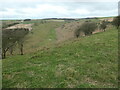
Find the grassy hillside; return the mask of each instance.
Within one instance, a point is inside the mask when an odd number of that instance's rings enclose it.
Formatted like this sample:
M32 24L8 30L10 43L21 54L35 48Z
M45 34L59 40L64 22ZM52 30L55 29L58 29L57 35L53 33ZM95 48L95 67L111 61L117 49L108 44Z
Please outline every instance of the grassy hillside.
M26 36L24 44L24 51L25 55L27 53L32 53L40 49L41 48L45 47L46 46L50 46L50 45L55 43L56 39L56 34L55 29L63 24L65 22L59 22L49 21L45 21L47 22L43 21L41 22L40 20L36 21L38 20L34 21L36 20L32 21L27 21L23 23L26 24L33 24L32 28L33 28L31 32ZM14 53L15 54L19 52L19 48L17 46L16 50L17 49Z
M118 38L117 30L116 31L113 27L105 32L101 32L90 36L80 38L65 42L61 44L56 45L56 47L49 48L45 48L42 50L37 51L39 52L24 55L22 56L18 55L9 57L4 60L3 61L3 88L9 87L20 88L26 88L24 87L31 88L41 88L39 87L48 88L61 88L66 87L73 88L83 88L96 87L100 88L105 87L117 87L117 75L118 71L117 68L118 46L117 40ZM36 41L30 43L32 43L42 44ZM40 37L37 36L33 39L35 40ZM53 35L51 38L54 40L55 36ZM40 27L44 28L45 26L41 25ZM35 33L39 34L41 32L37 33L37 31L33 33ZM52 31L48 33L54 33L54 31ZM45 32L44 31L44 29L41 34ZM46 40L50 37L48 36ZM28 43L29 43L31 42L29 40Z

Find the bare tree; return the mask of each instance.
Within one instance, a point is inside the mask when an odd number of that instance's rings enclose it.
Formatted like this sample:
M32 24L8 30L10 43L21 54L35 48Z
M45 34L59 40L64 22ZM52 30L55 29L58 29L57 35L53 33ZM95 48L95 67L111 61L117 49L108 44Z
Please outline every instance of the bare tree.
M16 30L15 34L16 40L20 48L20 54L23 55L24 54L23 51L23 46L25 45L23 45L25 40L25 36L28 34L29 30L30 29L22 28L17 30Z
M2 58L4 59L6 57L6 53L9 49L12 45L13 46L16 41L12 36L12 30L5 30L5 28L2 32Z
M17 29L8 30L10 29L3 29L2 34L2 58L4 59L6 56L6 52L10 49L12 49L15 45L17 42L20 46L20 51L22 56L23 54L23 44L25 35L28 34L29 30L27 29L21 29L23 28L19 29L15 28Z

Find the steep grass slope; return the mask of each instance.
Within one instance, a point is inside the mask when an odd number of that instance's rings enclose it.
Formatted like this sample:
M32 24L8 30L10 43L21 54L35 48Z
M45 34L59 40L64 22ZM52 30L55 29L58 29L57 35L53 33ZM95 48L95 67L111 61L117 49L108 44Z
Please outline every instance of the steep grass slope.
M47 88L45 87L52 88L60 88L66 87L73 88L88 88L95 87L99 88L106 87L117 87L117 76L118 72L117 68L118 64L117 60L118 54L118 36L117 32L118 31L113 28L110 30L105 31L107 32L102 32L89 36L85 37L81 37L81 38L69 41L63 43L58 45L58 46L39 51L35 53L27 54L23 56L15 55L17 56L8 57L7 59L3 60L3 88L11 87L18 88L41 88L39 87Z

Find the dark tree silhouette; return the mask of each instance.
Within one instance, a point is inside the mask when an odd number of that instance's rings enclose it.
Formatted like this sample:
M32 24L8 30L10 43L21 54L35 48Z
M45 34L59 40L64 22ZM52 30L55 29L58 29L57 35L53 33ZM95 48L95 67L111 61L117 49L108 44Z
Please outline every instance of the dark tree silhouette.
M114 18L112 23L115 27L116 26L117 29L119 29L120 25L120 16L118 16Z
M80 32L84 32L85 35L91 35L94 30L95 32L96 27L97 29L97 24L93 22L89 21L88 21L86 22L85 22L80 26L77 28L75 32L75 36L78 38L80 36Z
M20 46L20 51L22 56L23 54L23 46L24 38L26 35L27 33L28 35L29 30L27 29L20 28L22 29L15 28L17 29L10 29L12 30L7 29L3 29L2 32L2 58L4 59L6 56L6 52L11 48L12 49L14 45L15 47L15 45L17 42Z

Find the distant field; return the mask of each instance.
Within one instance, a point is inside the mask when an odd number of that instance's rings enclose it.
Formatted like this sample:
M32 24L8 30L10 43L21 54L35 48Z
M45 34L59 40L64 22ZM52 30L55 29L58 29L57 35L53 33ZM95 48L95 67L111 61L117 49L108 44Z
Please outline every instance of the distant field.
M64 22L66 20L45 20L48 21L53 21L60 22Z
M26 40L25 48L26 48L25 52L32 52L22 56L18 55L10 56L3 60L3 88L56 88L112 88L117 87L118 63L117 56L118 58L118 31L114 28L113 27L109 28L106 32L102 32L89 36L83 37L76 39L69 40L59 44L51 44L51 41L52 42L56 41L55 30L55 28L61 25L63 25L63 22L47 22L47 23L35 25L33 28L34 29L32 33L27 36L29 39ZM53 47L47 48L48 47L41 49L43 50L39 50L40 46L46 46L44 45L50 46L50 43L51 45ZM37 51L37 53L35 49L39 49Z

